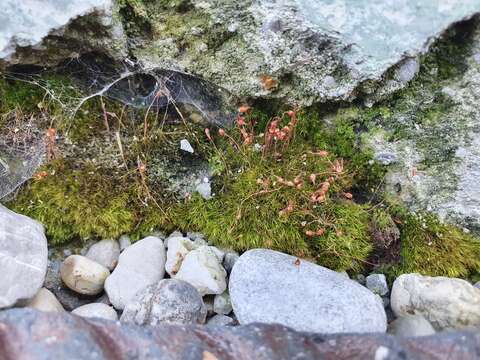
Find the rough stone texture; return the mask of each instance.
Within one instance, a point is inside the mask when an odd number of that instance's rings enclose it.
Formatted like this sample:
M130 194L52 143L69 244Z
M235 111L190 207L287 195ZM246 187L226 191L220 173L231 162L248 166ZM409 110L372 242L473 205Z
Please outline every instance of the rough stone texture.
M374 151L376 159L389 165L389 171L385 179L387 191L397 196L413 210L426 210L434 212L444 219L475 230L480 230L480 183L478 179L480 175L480 110L477 105L480 99L480 24L478 19L468 24L472 32L468 37L468 50L449 61L465 64L461 74L441 81L439 88L434 91L427 86L412 95L408 106L403 110L394 112L388 120L381 118L382 127L373 131L367 142ZM421 115L422 110L436 103L444 104L445 109L434 115L433 120L423 121L428 115ZM401 136L390 136L391 131L402 132ZM430 69L429 71L440 71L440 69Z
M104 283L106 279L110 274L109 270L105 267L81 255L71 255L64 260L60 268L60 273L63 283L72 290L80 294L89 295L96 295L102 292L104 287Z
M150 236L135 243L124 250L119 257L118 265L105 282L105 290L113 306L117 309L123 309L127 303L133 299L135 294L152 284L156 283L164 277L166 256L163 241L156 237Z
M222 263L223 266L227 272L229 275L239 257L239 255L237 252L227 251L225 254L224 259Z
M426 336L435 334L435 330L429 322L422 316L415 315L411 316L407 316L398 318L389 324L388 331L391 334L398 336L406 337L421 336Z
M165 269L168 274L172 276L176 275L179 270L182 263L185 257L189 252L195 248L195 244L189 239L185 237L181 236L168 237L168 242L167 259L165 265Z
M47 249L47 240L45 236L43 226L37 222L27 217L15 213L0 205L0 267L1 271L0 282L0 309L14 305L17 300L27 299L33 297L42 286L46 274L48 250Z
M396 279L392 287L391 300L392 309L397 316L405 316L414 314L423 316L438 330L453 328L459 329L467 327L480 327L480 289L475 288L469 283L460 279L441 277L430 277L417 274L403 274Z
M353 334L327 335L300 333L279 325L253 325L232 327L218 326L201 326L161 325L155 327L127 325L99 319L84 319L67 314L42 313L33 310L13 309L0 313L0 344L2 344L2 356L4 360L30 359L44 360L55 359L71 359L73 353L76 359L83 360L96 359L100 360L130 358L142 360L165 359L217 359L221 360L248 359L266 360L297 359L311 360L322 359L355 359L396 360L412 359L419 360L445 360L449 359L468 360L478 360L478 349L480 345L480 332L447 332L433 336L413 338L404 338L381 334L357 335Z
M109 239L105 239L98 242L92 245L88 250L85 256L90 259L104 266L110 270L110 271L114 269L117 264L120 253L120 247L118 242L114 240Z
M63 312L64 308L52 292L45 288L41 288L34 297L27 302L25 306L31 308L36 309L41 311L52 312Z
M140 325L150 325L155 326L161 324L204 324L207 311L202 299L197 290L191 285L183 281L172 279L165 279L155 284L150 286L137 294L134 300L128 303L124 310L120 320L124 322L134 323Z
M297 258L271 250L257 249L245 252L236 263L230 276L229 289L234 312L241 325L257 322L270 323L277 323L291 327L297 330L323 333L362 332L385 332L387 324L385 311L380 298L358 283L330 270L303 260L296 266Z
M73 1L55 0L45 0L40 3L32 0L21 1L5 0L2 4L2 12L0 16L0 64L2 59L11 64L17 63L47 65L55 64L68 57L75 57L84 52L99 50L115 57L125 54L123 29L112 14L113 4L112 0L77 0Z
M431 41L451 24L472 15L480 10L480 2L476 0L425 1L413 0L385 0L381 2L346 0L335 0L231 1L205 0L192 2L186 13L195 27L181 19L162 24L165 30L148 34L153 41L145 42L133 49L134 54L148 67L173 68L200 76L240 96L255 97L283 98L305 104L333 99L351 99L356 88L367 80L378 81L391 65L399 64L397 69L388 80L384 91L397 89L410 80L418 68L414 57L426 50ZM158 3L145 6L149 15L148 20L154 27L169 18L177 19L180 12ZM186 35L182 25L192 29Z
M90 318L100 318L114 321L118 320L118 315L114 308L105 304L101 303L91 303L79 307L73 310L72 314L83 317Z
M226 288L226 272L214 251L208 246L200 246L200 247L189 252L183 261L179 271L175 276L176 279L183 280L193 285L199 292L203 296L209 294L220 294L224 292Z
M366 287L374 293L378 295L383 296L387 294L389 290L385 275L383 274L370 274L370 275L366 277Z

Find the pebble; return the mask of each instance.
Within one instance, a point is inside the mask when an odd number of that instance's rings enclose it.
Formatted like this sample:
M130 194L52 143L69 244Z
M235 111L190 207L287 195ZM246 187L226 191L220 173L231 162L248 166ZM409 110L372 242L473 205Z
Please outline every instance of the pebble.
M110 239L102 240L92 245L89 249L85 256L90 259L104 266L110 270L110 271L114 269L117 264L120 253L120 247L118 242L114 240Z
M41 288L34 297L27 302L25 306L36 309L40 311L49 312L63 312L65 311L61 303L60 303L52 292L45 288Z
M101 303L91 303L79 307L73 310L72 314L83 317L90 318L100 318L114 321L118 320L118 315L114 308L105 304Z
M383 274L370 274L370 275L366 277L366 287L374 293L380 296L384 296L384 295L388 294L389 290L386 278L387 277Z
M72 290L78 293L88 295L96 295L102 292L104 287L104 283L106 279L110 274L109 270L102 265L81 255L71 255L62 262L60 269L61 278L65 285Z

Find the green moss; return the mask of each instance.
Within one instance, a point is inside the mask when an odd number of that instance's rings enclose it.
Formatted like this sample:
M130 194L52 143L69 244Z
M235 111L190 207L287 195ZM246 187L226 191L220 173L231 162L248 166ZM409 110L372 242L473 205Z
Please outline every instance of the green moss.
M388 271L392 278L403 273L409 273L413 272L427 275L457 277L465 277L480 271L480 239L464 232L459 228L453 225L440 222L434 215L425 213L416 215L410 213L403 209L395 208L395 213L400 223L401 237L401 255L402 259L400 264L392 267Z

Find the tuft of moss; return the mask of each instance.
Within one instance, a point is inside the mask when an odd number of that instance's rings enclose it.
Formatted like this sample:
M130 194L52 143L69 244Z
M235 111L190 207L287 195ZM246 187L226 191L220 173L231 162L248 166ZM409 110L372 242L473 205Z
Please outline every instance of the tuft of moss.
M441 222L436 216L426 213L415 214L409 213L403 209L395 211L401 222L400 226L401 234L401 263L390 267L388 272L392 278L404 273L416 272L426 275L456 277L465 277L480 272L480 239L453 225Z

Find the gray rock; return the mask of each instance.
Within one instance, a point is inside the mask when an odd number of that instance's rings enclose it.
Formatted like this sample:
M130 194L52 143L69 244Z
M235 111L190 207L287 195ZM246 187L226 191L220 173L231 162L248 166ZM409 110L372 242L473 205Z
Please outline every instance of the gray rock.
M164 277L166 256L163 241L155 237L148 237L135 243L123 251L120 255L117 267L109 277L105 280L105 290L113 306L117 309L123 309L127 303L134 299L136 294L148 286L156 283Z
M234 265L239 258L239 254L236 252L231 251L227 251L225 254L224 259L222 264L223 266L227 272L227 274L230 274L231 270L232 270Z
M423 316L415 315L417 316L412 315L398 318L389 324L388 331L389 333L397 336L406 337L423 336L427 336L435 334L435 331L431 324Z
M134 323L140 325L150 325L154 326L162 324L203 324L206 319L206 310L202 298L193 286L183 281L172 279L164 279L153 285L149 286L137 294L134 300L127 304L120 319L123 322Z
M202 296L209 294L220 294L224 292L226 288L226 271L222 266L217 256L209 246L200 246L200 247L188 253L182 263L179 271L175 276L176 279L183 280L194 286Z
M245 326L160 325L153 327L130 325L126 326L120 323L101 319L83 319L68 313L59 314L38 312L30 309L10 309L0 313L0 343L8 344L7 351L2 353L6 359L34 359L39 360L62 359L94 359L103 360L126 357L142 360L161 359L181 360L188 359L243 359L274 360L297 359L307 360L328 359L357 359L394 360L409 359L422 360L477 359L480 340L477 332L446 332L427 337L415 338L396 337L386 334L355 334L325 335L313 333L300 333L286 327L278 325L254 324Z
M473 286L480 289L480 281L479 281L477 282L473 285Z
M34 296L42 286L46 275L48 251L47 248L47 240L45 236L43 226L37 222L27 217L15 213L0 204L0 267L2 274L0 277L0 309L14 305L19 300L28 299Z
M113 4L111 0L89 0L81 1L45 0L40 3L16 2L12 0L4 0L2 4L2 13L0 17L0 60L7 60L10 64L21 63L26 64L55 65L60 61L96 49L100 49L116 59L126 55L123 30L116 16L112 16ZM76 43L76 47L72 47L72 43ZM112 50L116 48L117 54Z
M214 29L220 28L228 37L228 41L219 41L213 46L204 46L201 52L195 45L188 48L182 47L182 38L177 38L170 32L156 34L152 42L142 41L132 50L139 60L147 67L178 68L206 79L238 96L289 99L295 103L307 104L329 100L348 100L354 97L355 90L364 82L381 82L382 75L394 65L398 67L387 80L384 92L393 91L406 84L418 71L416 56L426 51L434 38L438 37L452 23L471 16L479 10L480 6L477 0L428 1L408 0L400 2L393 0L383 0L380 4L368 1L320 0L287 0L280 2L258 1L253 4L247 1L222 1L207 0L194 4L187 16L200 13L209 20L202 25L202 33L195 37L195 41L209 44L208 39ZM171 13L154 6L146 7L166 17ZM294 81L283 81L292 76ZM177 56L183 51L185 56Z
M61 312L65 311L63 307L52 292L45 288L41 288L34 297L27 302L25 306L31 308L41 311L52 312Z
M364 285L366 284L366 278L363 274L359 274L356 276L356 280L359 284Z
M118 242L114 240L110 239L105 239L107 240L102 240L92 245L89 249L85 256L90 259L104 266L110 270L110 271L114 269L117 264L120 253L120 247Z
M118 242L119 242L120 251L122 251L131 245L131 240L129 236L127 235L123 235L119 238Z
M199 193L203 199L208 200L212 198L211 187L211 186L210 182L202 182L196 186L195 191Z
M359 284L333 271L303 260L297 265L297 258L271 250L258 249L245 252L236 263L230 276L229 289L234 312L241 325L257 322L268 323L278 323L298 330L322 333L362 332L385 332L387 327L385 311L381 299Z
M232 318L228 316L220 314L217 314L211 318L207 321L207 326L231 326L235 325L235 320Z
M436 330L451 329L449 328L458 329L469 327L480 327L480 289L475 288L471 284L464 280L454 278L438 277L430 277L417 274L403 274L396 279L393 285L391 295L391 303L392 309L397 317L405 316L414 314L424 316L433 326Z
M213 295L207 295L203 297L204 304L207 311L207 315L208 317L212 316L216 314L214 311L214 302L215 296Z
M224 292L224 293L216 295L214 299L213 310L215 313L223 315L227 315L231 313L233 309L232 308L231 300L229 295L228 292Z
M60 275L63 282L70 289L80 294L89 295L97 295L103 291L105 280L110 274L109 270L102 265L81 255L71 255L62 262L60 269Z
M90 318L100 318L114 321L118 320L118 315L114 308L105 304L101 303L91 303L79 307L73 310L72 314L83 317Z
M370 275L366 277L366 287L374 293L380 296L384 296L384 295L388 294L389 290L386 278L384 274L370 274Z

